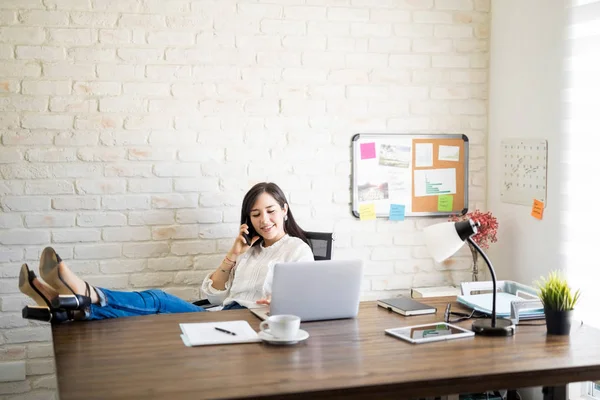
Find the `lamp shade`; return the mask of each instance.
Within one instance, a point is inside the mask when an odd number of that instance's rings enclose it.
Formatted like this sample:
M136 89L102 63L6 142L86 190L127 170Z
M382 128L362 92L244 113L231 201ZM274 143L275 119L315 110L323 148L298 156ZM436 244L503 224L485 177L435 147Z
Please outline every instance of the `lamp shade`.
M446 222L433 225L427 227L423 230L425 242L429 252L436 262L441 262L455 254L463 245L465 240L472 235L477 233L477 225L472 220L457 222Z

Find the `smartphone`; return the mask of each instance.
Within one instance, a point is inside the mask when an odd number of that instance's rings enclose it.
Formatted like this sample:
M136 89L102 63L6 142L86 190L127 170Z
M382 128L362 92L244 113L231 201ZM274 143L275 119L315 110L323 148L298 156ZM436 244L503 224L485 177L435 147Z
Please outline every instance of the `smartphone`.
M248 245L251 245L252 241L252 238L257 235L257 234L252 225L247 218L244 223L248 226L248 228L249 234L243 233L242 234Z

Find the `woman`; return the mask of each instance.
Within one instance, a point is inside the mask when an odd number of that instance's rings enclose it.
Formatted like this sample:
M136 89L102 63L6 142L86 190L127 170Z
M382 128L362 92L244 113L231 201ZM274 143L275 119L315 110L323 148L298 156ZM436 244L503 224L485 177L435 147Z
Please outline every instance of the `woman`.
M314 257L303 231L296 223L284 194L276 184L263 182L255 185L247 192L242 203L241 224L238 235L220 265L204 279L201 290L211 304L220 304L223 309L251 308L269 304L272 269L274 263L313 260ZM72 272L51 247L47 247L41 255L39 271L45 283L39 280L26 264L22 266L19 282L19 290L35 300L39 307L24 307L22 317L55 322L70 320L92 320L162 313L194 312L205 311L203 307L197 306L157 289L135 292L124 292L92 287Z

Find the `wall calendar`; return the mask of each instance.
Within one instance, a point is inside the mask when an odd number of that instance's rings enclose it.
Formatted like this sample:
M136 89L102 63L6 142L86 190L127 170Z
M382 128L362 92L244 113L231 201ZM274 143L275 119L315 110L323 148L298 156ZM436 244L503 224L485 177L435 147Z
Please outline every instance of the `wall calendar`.
M504 173L502 182L501 199L504 202L532 206L534 199L541 201L546 205L547 189L547 141L542 139L504 139L501 143L503 154L503 169Z

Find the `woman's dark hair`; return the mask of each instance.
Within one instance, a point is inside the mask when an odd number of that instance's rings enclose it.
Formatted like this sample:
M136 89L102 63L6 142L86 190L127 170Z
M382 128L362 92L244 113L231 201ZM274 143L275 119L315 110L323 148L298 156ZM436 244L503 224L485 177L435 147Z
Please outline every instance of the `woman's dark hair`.
M301 229L295 220L288 202L282 190L275 183L267 182L262 182L253 186L246 194L242 202L241 215L241 224L246 224L251 225L250 213L258 197L263 193L267 193L275 199L282 209L284 208L285 204L288 204L287 220L284 219L284 231L290 236L299 238L310 245L303 229ZM256 243L263 241L262 237Z

